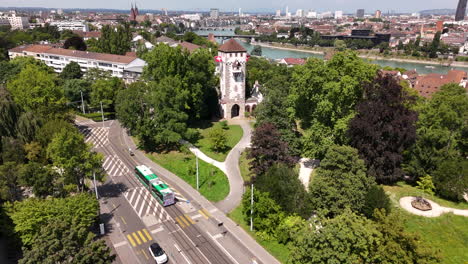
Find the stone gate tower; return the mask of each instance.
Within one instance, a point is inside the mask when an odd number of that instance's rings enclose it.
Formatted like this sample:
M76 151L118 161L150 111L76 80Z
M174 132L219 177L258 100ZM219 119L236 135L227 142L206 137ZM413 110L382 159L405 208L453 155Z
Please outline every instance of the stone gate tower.
M239 116L244 117L245 104L246 100L245 95L246 64L248 59L247 52L236 40L231 39L219 47L218 51L218 55L216 59L219 64L220 82L220 90L221 94L220 97L221 113L223 118L230 119Z

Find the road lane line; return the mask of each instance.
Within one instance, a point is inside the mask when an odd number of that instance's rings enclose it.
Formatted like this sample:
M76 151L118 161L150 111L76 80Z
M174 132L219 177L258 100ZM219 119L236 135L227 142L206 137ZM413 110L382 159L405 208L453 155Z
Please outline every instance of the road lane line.
M193 216L192 215L192 219L196 219L202 217L202 215L201 214L197 214Z
M132 195L130 199L128 200L130 203L130 205L132 201L136 192L136 189L133 189Z
M147 206L147 209L145 215L148 215L150 211L151 207L151 204Z
M189 222L193 225L196 223L186 214L184 214L187 219L188 221L189 219Z
M204 208L200 209L209 217L211 217L211 216L210 212L209 212Z
M138 205L140 198L141 200L141 195L139 194L138 193L137 198L135 204L133 206L136 210L136 206Z
M204 218L209 219L209 217L202 211L204 210L198 210L198 212L202 215L203 215Z
M148 232L147 229L143 229L144 234L147 236L149 242L150 240L151 242L152 238Z
M164 230L164 229L162 226L156 229L151 231L152 234L155 234Z
M136 247L136 245L133 239L129 233L127 236L127 237L133 247Z
M114 247L115 248L129 244L128 243L128 242L124 240L125 241L122 241L113 245Z
M183 221L188 227L190 225L183 215L178 216L183 220Z
M120 217L121 219L124 224L127 225L126 221L125 220L121 215Z
M230 257L232 261L238 264L240 263L224 248L217 240L212 237L214 236L210 236L212 235L207 231L206 233L207 233L209 237L211 237L214 242Z
M139 238L136 234L135 232L133 233L132 234L139 246L140 244L141 246L141 242Z
M140 231L137 231L138 235L142 238L143 242L144 243L148 242L147 241L146 237L142 235L144 234Z
M185 226L179 218L179 217L174 218L176 219L176 220L183 229Z
M146 250L142 250L143 253L147 260L149 259L148 254L147 256Z
M183 252L180 252L180 253L188 264L192 264L191 263L188 259Z

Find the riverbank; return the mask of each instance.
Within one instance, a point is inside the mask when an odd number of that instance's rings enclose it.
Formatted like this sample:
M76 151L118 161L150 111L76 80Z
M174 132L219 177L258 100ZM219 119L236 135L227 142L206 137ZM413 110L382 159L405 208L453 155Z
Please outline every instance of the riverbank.
M359 54L358 57L369 60L374 60L389 61L407 63L412 63L430 65L434 65L448 67L459 67L468 68L468 63L460 62L453 62L449 65L450 61L431 61L425 60L409 59L393 58L371 55L367 55ZM266 43L256 42L250 44L275 49L293 51L297 51L314 54L324 55L324 51L320 51L301 48L295 47L288 47L268 44Z

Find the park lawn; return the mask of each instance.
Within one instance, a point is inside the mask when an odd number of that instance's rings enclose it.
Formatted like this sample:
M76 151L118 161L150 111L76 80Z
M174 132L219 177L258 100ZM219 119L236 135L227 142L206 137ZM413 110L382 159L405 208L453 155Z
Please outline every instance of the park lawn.
M442 263L454 263L452 264L465 263L468 259L468 221L467 217L461 216L457 216L453 214L444 214L439 217L432 218L414 215L405 211L404 214L408 216L406 219L405 224L406 230L412 232L419 234L422 240L436 249L439 249L442 257Z
M207 127L203 128L197 128L200 134L200 138L193 144L197 147L205 154L209 157L221 162L224 162L230 150L239 142L243 135L243 131L240 125L228 125L228 129L226 129L227 147L224 151L218 152L211 149L211 144L209 138L209 133L210 129L216 127L221 126L221 122L212 122Z
M175 174L196 189L196 156L190 152L186 153L178 151L172 151L167 153L158 153L146 154L150 159L161 166ZM205 162L199 159L199 183L200 193L207 199L213 202L222 201L229 193L229 183L227 178L223 172L216 167Z
M391 193L390 198L398 204L401 197L410 196L421 196L428 199L433 201L444 207L449 207L459 209L468 209L468 202L460 202L460 203L449 201L439 197L425 193L423 191L416 188L403 182L399 182L393 186L384 186L384 190Z
M265 240L258 237L255 233L250 231L250 227L245 223L243 214L242 213L243 207L242 203L227 215L250 235L263 247L272 255L279 261L286 264L289 257L289 250L287 246L279 243L275 240Z
M253 174L250 170L250 167L249 162L252 160L247 159L247 151L249 150L245 149L241 154L239 162L239 166L241 175L244 181L245 182L249 182Z
M417 233L424 242L436 249L439 249L442 257L442 263L464 263L468 258L468 221L467 217L454 215L450 213L441 215L441 216L432 218L414 215L402 209L399 205L399 198L406 196L414 196L419 195L434 201L444 206L464 209L468 207L467 203L456 203L439 198L429 194L425 194L420 190L412 186L400 182L395 186L384 186L385 191L390 195L391 199L397 210L400 210L404 216L406 231Z

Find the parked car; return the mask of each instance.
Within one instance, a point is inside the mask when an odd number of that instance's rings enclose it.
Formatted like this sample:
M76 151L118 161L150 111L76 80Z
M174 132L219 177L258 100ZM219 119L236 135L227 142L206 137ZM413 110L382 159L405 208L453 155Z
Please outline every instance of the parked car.
M167 262L168 260L168 258L166 254L159 244L155 243L154 243L150 245L149 249L150 253L153 257L157 264L162 264Z

